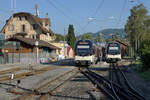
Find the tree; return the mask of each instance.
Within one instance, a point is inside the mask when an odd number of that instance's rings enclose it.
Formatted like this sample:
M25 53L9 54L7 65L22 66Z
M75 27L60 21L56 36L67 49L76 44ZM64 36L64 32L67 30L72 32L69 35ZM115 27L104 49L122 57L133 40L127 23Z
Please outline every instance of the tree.
M142 70L146 70L150 68L150 61L149 63L150 55L150 39L144 39L146 40L142 41L142 43L140 51L141 51L141 55L139 56L141 56L141 60L143 65ZM150 38L150 34L148 37Z
M150 61L149 63L150 55L150 16L147 15L147 11L143 4L139 4L141 5L134 6L131 10L131 15L129 17L127 22L125 26L125 30L127 34L130 41L131 47L131 53L133 50L136 54L133 55L137 55L138 52L138 54L141 58L142 63L143 67L141 68L146 70L150 68Z
M108 38L104 40L106 41L104 42L108 43L112 41L112 40Z
M120 40L119 33L116 33L115 38L115 40Z
M56 34L55 33L56 37L55 41L59 42L60 41L64 41L64 36L60 34Z
M76 40L75 34L74 33L74 29L72 24L69 24L67 38L67 43L74 49L75 44Z
M86 33L82 35L81 39L86 40L86 39L93 40L94 40L94 39L91 33Z
M95 41L96 43L100 43L102 40L101 41L101 37L100 33L98 33L96 38Z
M145 20L147 17L147 11L143 4L142 4L135 6L130 10L131 14L129 17L127 22L125 26L125 30L129 38L131 46L134 48L134 52L137 53L138 53L142 39L144 38L144 34L146 33L146 29L144 24Z

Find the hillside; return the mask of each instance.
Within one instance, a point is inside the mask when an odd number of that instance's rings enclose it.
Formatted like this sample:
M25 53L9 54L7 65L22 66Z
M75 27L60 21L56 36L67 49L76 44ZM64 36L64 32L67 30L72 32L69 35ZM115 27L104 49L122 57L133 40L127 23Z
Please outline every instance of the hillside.
M118 34L119 37L122 38L126 36L126 34L124 30L125 29L105 29L100 31L99 31L95 33L90 32L86 33L83 34L93 34L91 35L95 38L96 37L98 33L102 33L101 34L103 40L109 38L113 37L111 36L114 35ZM82 35L78 36L80 39L81 36Z

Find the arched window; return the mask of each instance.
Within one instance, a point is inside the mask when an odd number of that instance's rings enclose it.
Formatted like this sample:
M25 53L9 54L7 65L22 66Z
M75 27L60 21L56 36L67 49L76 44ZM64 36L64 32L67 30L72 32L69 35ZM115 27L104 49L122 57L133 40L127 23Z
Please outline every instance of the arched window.
M25 32L25 25L23 23L22 28L22 32Z
M14 31L14 25L12 24L10 24L9 29L10 31Z
M22 18L21 16L20 16L18 16L18 20L20 20L21 22Z
M28 20L28 16L24 16L25 20Z

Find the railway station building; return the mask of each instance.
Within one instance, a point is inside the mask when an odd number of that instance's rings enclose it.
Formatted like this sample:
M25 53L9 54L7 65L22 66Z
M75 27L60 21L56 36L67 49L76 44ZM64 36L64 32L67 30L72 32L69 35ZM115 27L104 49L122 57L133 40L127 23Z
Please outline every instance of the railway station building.
M121 44L121 54L123 58L127 53L128 51L127 52L129 45L128 44L119 40L115 40L115 42L117 42Z
M8 53L14 53L16 58L17 59L13 61L16 62L18 62L17 58L20 56L20 62L22 63L31 62L29 63L33 63L35 62L36 50L37 46L39 49L39 56L40 58L45 57L50 58L54 60L56 57L57 53L61 48L58 47L52 44L51 42L55 40L56 37L54 33L50 28L51 25L50 20L47 13L45 18L40 18L40 17L36 15L32 15L31 13L25 12L18 12L20 13L16 13L7 20L6 23L2 29L0 33L3 33L5 36L5 41L10 41L19 42L20 44L19 49L12 49L7 47ZM36 45L36 41L38 41L38 46Z

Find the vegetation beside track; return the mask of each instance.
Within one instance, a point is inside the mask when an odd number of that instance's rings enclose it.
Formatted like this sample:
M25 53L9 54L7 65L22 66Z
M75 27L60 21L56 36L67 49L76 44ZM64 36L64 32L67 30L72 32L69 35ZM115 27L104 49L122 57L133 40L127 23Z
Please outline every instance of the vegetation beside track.
M143 66L141 61L137 60L133 63L135 67L134 68L137 73L141 76L150 81L150 69L146 70L143 71L142 68Z

